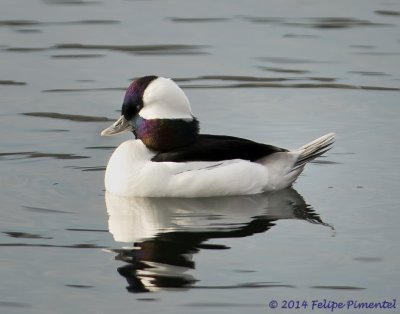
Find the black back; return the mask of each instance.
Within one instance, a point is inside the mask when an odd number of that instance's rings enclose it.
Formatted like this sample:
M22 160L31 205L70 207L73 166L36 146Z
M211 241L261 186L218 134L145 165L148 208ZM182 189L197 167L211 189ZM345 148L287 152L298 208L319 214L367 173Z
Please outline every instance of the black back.
M250 140L229 136L216 135L200 134L196 142L187 146L165 152L160 152L152 158L152 161L159 162L178 162L201 161L219 161L236 159L240 159L254 161L274 153L287 151L288 150L270 145L254 142Z

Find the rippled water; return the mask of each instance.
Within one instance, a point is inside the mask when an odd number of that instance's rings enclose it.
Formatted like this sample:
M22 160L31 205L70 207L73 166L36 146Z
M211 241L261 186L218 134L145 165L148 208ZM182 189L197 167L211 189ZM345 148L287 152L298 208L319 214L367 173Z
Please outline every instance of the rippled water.
M398 297L400 277L399 263L400 177L398 162L400 51L400 4L395 0L367 1L219 1L3 0L0 7L0 313L104 313L115 312L214 313L269 312L269 301L276 300L281 307L284 300L319 300L380 302ZM104 193L103 182L104 170L112 150L131 135L100 139L99 132L118 116L124 90L132 79L147 74L157 74L173 78L184 88L205 133L228 134L289 148L295 147L333 130L338 136L334 149L309 166L292 189L264 195L202 199L120 199ZM275 309L275 313L309 313L312 309Z

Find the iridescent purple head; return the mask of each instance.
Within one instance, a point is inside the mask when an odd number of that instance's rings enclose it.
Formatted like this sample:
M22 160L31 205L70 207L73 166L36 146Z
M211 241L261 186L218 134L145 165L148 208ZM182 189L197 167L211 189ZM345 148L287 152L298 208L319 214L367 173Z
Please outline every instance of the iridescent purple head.
M132 82L126 91L121 111L121 113L125 118L126 120L130 121L143 107L143 94L147 87L153 80L157 79L157 76L151 75L153 76L148 76L142 77Z
M199 128L199 123L192 114L189 101L180 87L170 79L154 76L145 76L134 81L128 88L125 95L121 111L122 115L113 125L103 131L101 135L112 135L127 131L132 131L137 139L139 139L149 148L156 151L166 151L191 144L197 139Z

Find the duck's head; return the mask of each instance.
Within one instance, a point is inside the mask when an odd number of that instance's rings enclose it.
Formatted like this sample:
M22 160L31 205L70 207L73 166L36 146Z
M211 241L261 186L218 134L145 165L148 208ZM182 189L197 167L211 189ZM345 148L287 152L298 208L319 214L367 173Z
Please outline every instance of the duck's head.
M133 132L136 138L141 140L149 148L156 151L166 151L191 144L196 140L199 130L199 124L196 118L192 114L189 101L183 91L175 82L170 79L156 76L146 76L133 81L128 88L126 92L121 111L121 117L112 125L101 132L101 136L108 136L117 134L128 131Z

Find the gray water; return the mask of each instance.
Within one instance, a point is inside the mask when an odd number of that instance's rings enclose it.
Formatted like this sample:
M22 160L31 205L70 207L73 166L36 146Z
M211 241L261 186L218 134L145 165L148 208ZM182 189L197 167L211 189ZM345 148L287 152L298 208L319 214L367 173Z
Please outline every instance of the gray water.
M168 0L138 1L112 0L2 0L0 8L0 313L7 313L206 313L325 313L331 310L310 308L312 300L375 302L392 301L400 296L399 220L400 190L399 154L400 3L394 0L198 1ZM156 74L176 79L186 92L204 133L228 134L293 149L327 132L337 132L337 143L324 157L309 165L292 189L259 196L183 200L141 199L125 201L105 194L103 186L104 169L114 148L132 135L101 139L99 132L118 116L125 89L132 79L149 74ZM284 309L284 301L308 301L308 308ZM342 313L362 313L359 309L348 308L335 311ZM272 300L278 301L278 310L268 308ZM397 309L382 309L374 311L393 312Z

